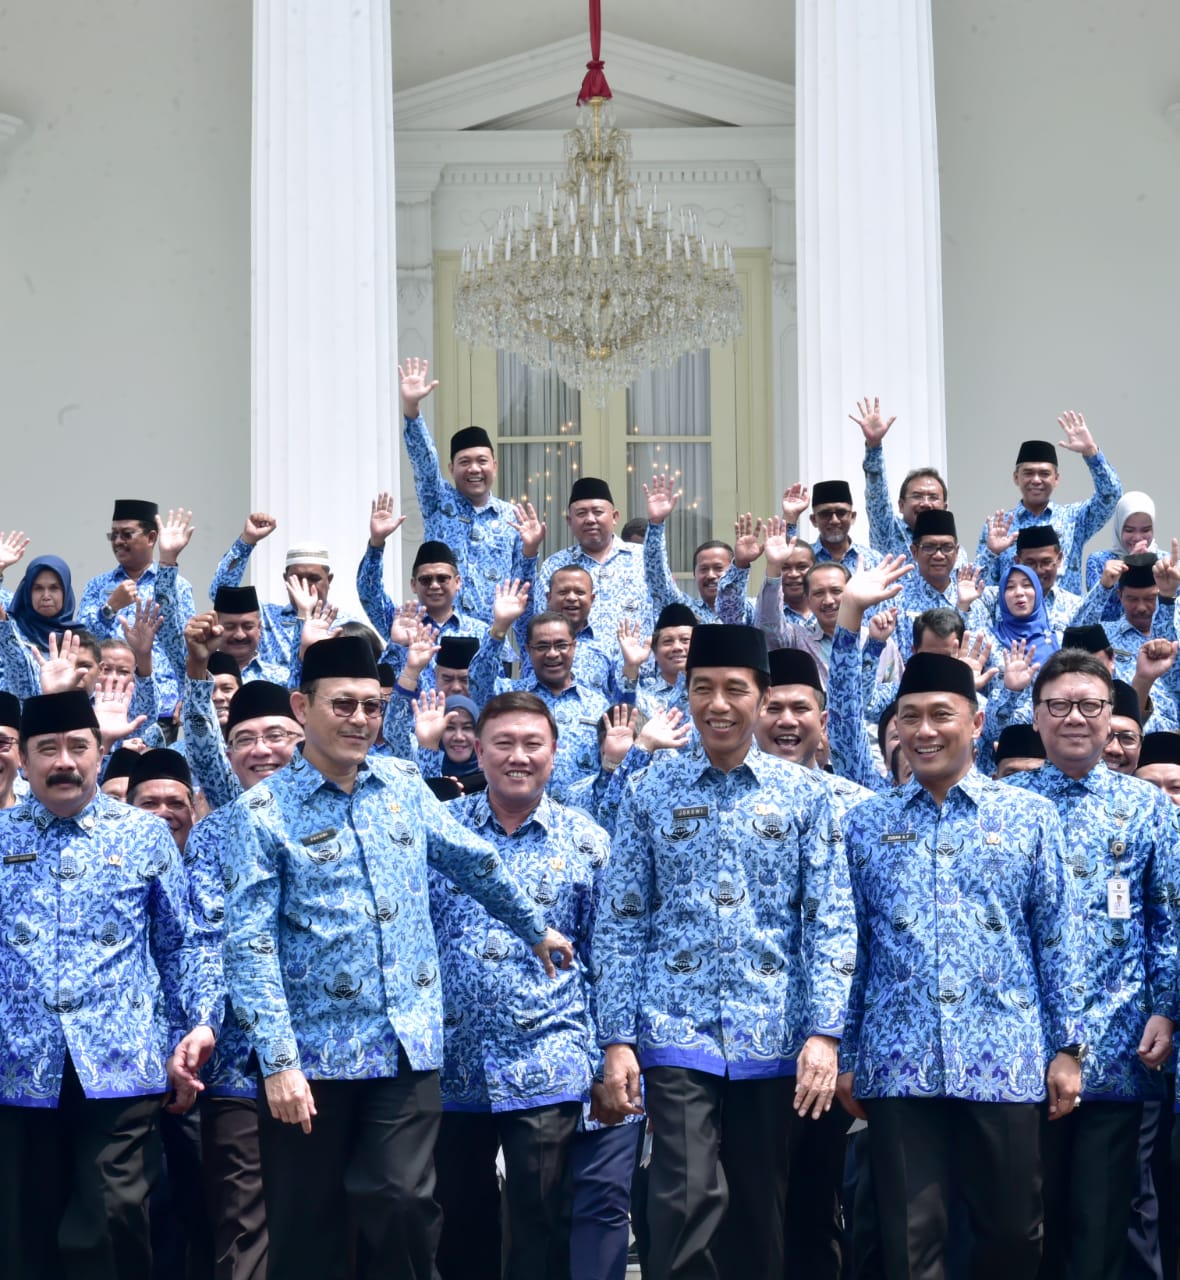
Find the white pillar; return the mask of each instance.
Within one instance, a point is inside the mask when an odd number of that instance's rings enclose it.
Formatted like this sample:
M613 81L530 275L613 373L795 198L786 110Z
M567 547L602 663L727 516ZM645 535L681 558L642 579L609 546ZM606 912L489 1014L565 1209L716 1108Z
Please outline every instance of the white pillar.
M863 437L847 416L863 395L880 395L883 410L899 417L885 444L891 489L913 466L934 465L944 472L946 459L938 179L930 0L797 0L796 81L796 201L799 337L800 475L804 483L845 477L858 495L862 489ZM862 514L853 536L868 542L867 521Z
M280 528L256 550L253 577L263 599L281 599L283 556L290 542L312 539L328 546L335 575L332 598L355 611L355 572L366 542L370 499L381 489L399 490L400 432L395 350L396 313L391 35L389 0L351 0L350 4L255 0L252 243L252 504L277 516ZM401 581L400 538L393 538L385 551L390 582Z

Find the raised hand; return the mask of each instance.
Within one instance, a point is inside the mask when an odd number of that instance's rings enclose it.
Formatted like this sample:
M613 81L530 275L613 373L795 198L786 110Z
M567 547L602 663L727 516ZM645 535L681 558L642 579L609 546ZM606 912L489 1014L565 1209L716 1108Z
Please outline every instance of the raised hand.
M1035 647L1025 640L1016 640L1006 653L1003 674L1003 685L1009 691L1019 693L1031 686L1040 668L1040 664L1034 660Z
M109 751L115 742L133 735L146 721L145 714L129 719L129 710L135 687L134 678L115 675L101 676L95 686L94 709L98 721L104 749Z
M1059 441L1059 445L1069 451L1078 453L1085 457L1091 457L1098 453L1098 447L1094 441L1082 414L1074 411L1066 411L1057 419L1067 439Z
M160 553L160 565L176 566L179 556L187 546L194 532L192 522L192 512L181 509L174 510L170 509L165 519L156 515L156 523L159 533L157 545Z
M842 600L848 600L863 611L874 605L896 597L902 590L902 579L914 571L914 565L903 555L886 555L875 567L858 571L846 583Z
M513 515L508 521L509 525L518 531L521 537L523 555L527 558L533 558L538 554L547 530L547 524L539 518L532 503L526 502L522 504L514 504L512 509Z
M19 561L24 555L30 540L22 531L13 531L9 533L0 533L0 574Z
M648 719L636 737L636 745L651 754L658 750L677 750L686 746L691 738L692 724L677 707L657 709Z
M383 548L387 540L405 521L406 516L397 517L394 513L394 500L392 494L382 490L371 503L369 544L375 548Z
M440 649L435 629L427 620L417 625L410 637L404 669L416 683L421 674L427 669Z
M896 420L896 416L890 417L886 422L880 411L879 398L874 397L871 402L867 396L861 401L857 401L857 411L860 416L850 413L849 418L861 428L865 441L866 447L875 447L881 444L885 436Z
M603 767L609 770L616 769L634 745L637 708L632 705L616 705L603 714L602 719L606 727L606 733L603 740L600 753L600 762Z
M1180 645L1176 642L1160 638L1154 638L1146 641L1141 645L1136 659L1135 678L1149 683L1153 683L1167 673L1175 664Z
M271 515L261 512L249 513L246 518L241 536L241 540L251 546L256 545L270 535L277 527L277 520Z
M516 579L511 581L506 580L496 585L493 606L492 624L490 630L495 639L500 640L505 638L513 624L525 613L529 597L530 583L526 580Z
M1153 576L1161 597L1175 599L1180 589L1180 568L1177 563L1180 558L1180 540L1172 538L1170 548L1170 555L1158 558L1153 568Z
M137 599L133 621L120 619L121 627L128 646L135 658L137 673L143 676L150 675L152 670L152 654L154 642L163 622L163 612L160 606L153 601Z
M975 602L981 598L984 588L983 577L974 564L967 564L958 569L955 574L957 586L957 603L960 611L966 611Z
M653 476L651 485L644 484L643 488L647 502L648 521L652 524L662 524L674 510L682 494L681 490L675 489L673 481L666 473L657 472Z
M107 598L107 605L115 613L138 599L138 587L134 580L127 578L119 583Z
M797 525L802 514L810 504L810 495L808 487L799 482L795 482L784 491L781 501L782 514L789 524Z
M213 611L194 615L185 623L184 634L189 664L199 671L207 670L208 657L219 648L220 639L224 629L217 621L217 614Z
M426 750L437 751L440 745L442 734L445 728L446 712L445 708L446 696L435 688L424 692L411 702L414 721L414 732L421 747Z
M289 574L284 580L289 600L297 615L300 620L306 621L312 616L312 612L318 600L318 594L306 579L300 578L293 574Z
M390 634L390 643L407 648L412 637L426 613L425 607L414 599L406 602L397 612L391 625Z
M997 556L1001 555L1017 541L1017 534L1014 530L1014 516L1010 516L1002 509L997 509L988 520L985 541L988 550Z
M894 607L890 607L881 610L868 619L867 627L870 639L882 643L887 642L895 632L898 618L898 610Z
M740 568L748 568L763 554L764 523L760 516L756 521L750 512L738 516L734 526L735 534L735 564Z
M1109 590L1117 586L1122 574L1126 572L1128 567L1125 561L1118 557L1111 557L1103 566L1100 583L1104 589Z
M74 635L72 631L66 630L59 639L56 633L50 633L47 649L49 655L45 657L35 648L31 651L40 668L41 691L46 694L63 692L78 688L82 685L85 674L77 670L76 663L80 650L80 638Z
M988 668L987 664L990 658L993 646L991 639L982 632L965 633L957 656L970 667L973 673L977 691L983 690L999 672L995 667Z
M789 526L787 518L774 516L768 519L765 526L766 535L764 545L764 551L766 558L766 574L769 579L781 575L789 557L796 548L798 541L794 536L788 537L786 532Z
M308 649L311 645L329 637L338 615L338 608L334 605L317 599L311 610L310 616L303 621L300 639L300 658L304 657Z
M439 384L437 379L428 381L429 362L416 356L406 359L405 366L398 365L403 412L406 418L418 418L420 402L428 396Z
M643 636L643 630L637 620L623 617L618 626L618 641L623 660L623 673L629 679L637 678L640 668L650 655L652 647L652 636Z

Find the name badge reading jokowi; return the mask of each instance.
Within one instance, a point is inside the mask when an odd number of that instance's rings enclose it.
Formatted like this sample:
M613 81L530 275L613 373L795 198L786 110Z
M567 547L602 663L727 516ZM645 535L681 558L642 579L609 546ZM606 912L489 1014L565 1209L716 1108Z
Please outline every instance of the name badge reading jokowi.
M1129 879L1121 877L1114 877L1107 881L1108 905L1108 915L1111 919L1126 920L1131 918L1129 892L1130 884Z
M710 805L697 805L672 809L672 816L674 821L679 821L708 818L710 813Z

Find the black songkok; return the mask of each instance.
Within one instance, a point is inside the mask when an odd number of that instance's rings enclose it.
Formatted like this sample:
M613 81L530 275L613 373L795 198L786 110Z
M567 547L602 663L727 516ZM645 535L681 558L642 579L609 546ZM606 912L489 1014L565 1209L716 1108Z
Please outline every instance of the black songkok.
M1127 682L1117 679L1113 681L1112 694L1112 716L1116 716L1131 719L1141 726L1143 720L1140 699L1133 687Z
M446 542L431 540L423 543L420 547L415 557L412 568L412 572L415 576L419 568L426 564L438 564L445 563L457 569L457 562L454 552Z
M823 687L818 667L812 655L804 650L796 648L779 648L769 651L770 684L774 686L793 685L806 685L822 691Z
M158 514L158 504L149 501L130 499L117 499L114 504L112 519L118 521L131 520L153 524Z
M139 758L140 753L125 747L120 747L113 752L109 758L102 780L104 782L125 778L130 778L132 770Z
M614 502L609 486L605 480L592 477L581 477L571 487L568 506L580 501L601 500L611 503L613 508Z
M14 695L6 691L0 691L0 726L9 727L19 732L21 723L21 705L19 699Z
M1118 584L1120 588L1149 588L1155 585L1153 568L1156 563L1156 556L1152 553L1139 553L1132 555L1128 555L1123 558L1127 568L1120 578Z
M294 719L290 703L289 690L284 686L262 680L244 683L230 701L227 720L224 731L227 736L235 726L244 721L267 716L278 716Z
M218 614L239 615L260 612L260 605L256 589L252 586L238 587L222 586L217 589L213 602L214 609Z
M654 630L658 632L666 628L679 627L694 627L698 625L699 620L690 607L678 602L673 602L664 607L658 617Z
M439 642L439 652L436 656L436 666L454 670L467 670L479 648L479 641L475 637L448 635L443 635Z
M1016 460L1016 466L1027 463L1033 464L1048 463L1056 467L1058 466L1058 457L1055 446L1051 442L1039 440L1026 440L1020 446Z
M930 693L952 693L963 697L976 707L978 703L973 671L965 662L947 655L932 653L916 653L907 661L898 689L898 701L909 694Z
M1111 643L1102 625L1098 624L1066 627L1063 633L1061 649L1077 649L1093 654L1103 652L1111 647Z
M301 683L304 688L318 680L328 678L369 679L379 681L376 662L370 642L362 636L337 635L314 643L309 647L304 657Z
M1039 733L1029 724L1013 724L1008 726L1001 732L994 754L997 763L1005 759L1024 758L1046 759L1046 752Z
M752 669L769 676L769 661L765 633L757 628L742 625L724 624L713 624L694 628L686 663L686 671L707 667L728 667Z
M1045 547L1051 547L1060 549L1061 544L1057 532L1051 524L1040 524L1026 527L1020 530L1017 536L1016 547L1017 552L1029 549Z
M958 539L954 517L950 511L942 509L930 509L919 512L913 525L913 539L915 543L925 536L940 536Z
M164 747L138 754L128 773L128 786L127 793L129 798L138 785L146 782L162 779L178 781L192 791L192 781L191 774L186 758L179 752Z
M58 693L38 695L25 700L22 711L20 731L22 737L26 739L49 733L64 733L82 729L99 729L98 721L88 695L84 690L78 689Z
M1167 764L1180 765L1180 733L1168 731L1147 733L1142 741L1137 768L1158 764Z
M215 650L209 657L207 664L207 671L210 678L220 675L229 675L236 678L240 686L242 682L241 672L238 663L231 655Z
M811 500L813 510L821 505L839 503L852 505L852 493L848 482L841 480L817 482L812 489Z
M451 437L450 448L450 456L452 461L457 454L468 449L485 448L494 452L492 442L486 430L481 427L472 425L457 432Z

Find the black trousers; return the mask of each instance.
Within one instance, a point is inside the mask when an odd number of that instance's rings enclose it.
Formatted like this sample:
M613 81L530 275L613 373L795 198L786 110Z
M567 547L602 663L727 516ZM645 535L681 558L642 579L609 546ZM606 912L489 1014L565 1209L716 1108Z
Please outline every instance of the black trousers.
M842 1200L847 1134L851 1119L837 1102L817 1120L802 1118L793 1122L789 1166L792 1172L788 1182L785 1233L786 1280L839 1280L843 1269L844 1218Z
M1030 1280L1037 1275L1041 1256L1042 1216L1040 1158L1040 1107L1030 1103L980 1103L954 1099L866 1099L871 1175L877 1207L882 1263L888 1280L944 1280L952 1181L967 1205L974 1242L970 1274L978 1280Z
M437 1195L444 1216L438 1256L438 1270L442 1280L526 1280L558 1280L569 1274L569 1240L572 1197L571 1154L581 1103L571 1102L497 1113L444 1112L435 1153L438 1182ZM500 1217L501 1199L494 1160L500 1147L504 1155L503 1231Z
M657 1067L645 1071L645 1100L654 1133L648 1178L649 1280L711 1280L782 1276L784 1264L784 1219L795 1077L736 1081L689 1068Z
M269 1238L268 1277L278 1280L307 1277L317 1280L344 1280L354 1274L351 1264L353 1240L365 1264L359 1273L372 1280L431 1280L441 1216L434 1198L433 1152L442 1108L437 1072L413 1072L400 1054L398 1077L347 1081L311 1081L317 1112L308 1135L298 1125L283 1124L271 1117L261 1082L258 1101L259 1137Z
M160 1134L163 1151L163 1174L153 1190L149 1205L154 1275L161 1280L213 1280L213 1235L205 1202L200 1111L199 1105L184 1114L162 1112L160 1116Z
M1122 1280L1132 1202L1138 1182L1137 1155L1142 1103L1086 1100L1070 1114L1054 1122L1043 1119L1042 1146L1045 1214L1044 1255L1040 1276L1045 1280Z
M159 1095L126 1099L86 1099L68 1056L58 1108L0 1107L0 1275L27 1280L150 1280L152 1267L147 1200L161 1165L157 1120L162 1102Z
M264 1280L267 1265L268 1239L260 1153L258 1110L253 1098L204 1096L200 1102L200 1115L203 1155L204 1199L213 1234L214 1280Z

